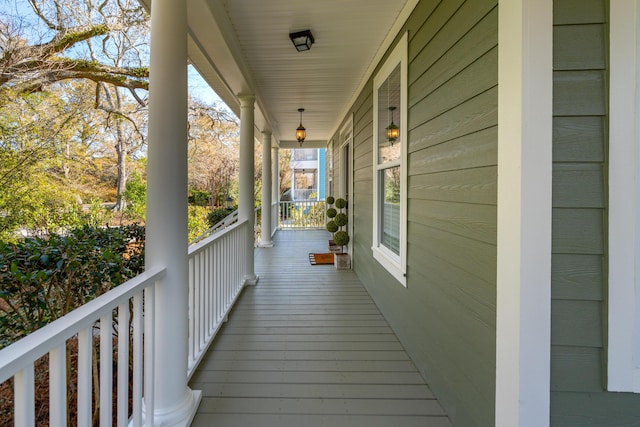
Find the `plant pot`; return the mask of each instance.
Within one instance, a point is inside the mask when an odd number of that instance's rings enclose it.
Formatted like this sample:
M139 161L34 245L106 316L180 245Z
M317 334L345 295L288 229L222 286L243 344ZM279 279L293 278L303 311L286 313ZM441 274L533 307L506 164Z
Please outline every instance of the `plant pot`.
M351 269L350 255L347 253L335 253L334 256L334 265L337 270L347 270Z
M342 247L335 244L336 243L332 240L329 240L328 248L330 252L335 253L341 253L342 251Z

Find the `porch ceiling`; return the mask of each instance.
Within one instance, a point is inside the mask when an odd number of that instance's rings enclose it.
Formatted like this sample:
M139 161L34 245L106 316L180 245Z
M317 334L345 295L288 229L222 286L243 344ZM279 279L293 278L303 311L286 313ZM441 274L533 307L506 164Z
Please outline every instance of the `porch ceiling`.
M351 102L370 74L373 67L389 45L400 24L416 4L417 0L275 0L264 1L248 0L189 0L189 56L192 63L231 109L239 115L238 93L253 93L256 97L256 127L260 130L272 130L275 142L282 147L298 146L294 134L300 119L298 108L304 108L303 123L307 130L307 147L325 145L338 127ZM312 31L315 41L310 51L297 52L288 37L289 33L307 29Z

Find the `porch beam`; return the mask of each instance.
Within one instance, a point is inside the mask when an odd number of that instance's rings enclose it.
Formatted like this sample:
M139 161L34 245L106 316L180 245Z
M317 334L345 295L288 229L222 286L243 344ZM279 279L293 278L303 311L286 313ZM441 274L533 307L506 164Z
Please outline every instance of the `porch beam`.
M187 387L187 320L188 316L187 201L187 13L186 2L170 0L154 0L151 10L151 42L150 65L151 69L149 97L149 129L146 234L146 268L166 267L166 276L158 282L155 294L156 313L154 330L159 332L155 338L154 401L153 417L146 414L147 419L153 418L156 426L187 426L195 414L200 398L200 392L194 392Z
M241 103L240 126L240 163L238 221L242 221L247 220L251 231L248 235L246 245L246 254L247 270L245 274L245 282L249 285L257 285L258 279L255 273L254 260L254 250L255 208L254 186L255 180L255 165L254 142L255 137L254 128L255 96L248 94L240 94L238 97Z
M496 374L496 425L505 427L548 426L550 421L550 343L552 176L552 65L553 0L503 0L499 2L498 129L498 200L497 263Z
M261 236L260 247L273 247L272 234L272 214L271 210L272 198L272 150L271 143L272 135L270 131L263 131L262 152L262 209Z

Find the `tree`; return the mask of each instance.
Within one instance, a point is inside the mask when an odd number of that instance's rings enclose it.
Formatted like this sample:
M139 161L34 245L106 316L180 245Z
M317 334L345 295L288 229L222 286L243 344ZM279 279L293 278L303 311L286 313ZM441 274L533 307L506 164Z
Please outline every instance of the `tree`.
M75 0L26 0L45 29L31 25L22 17L5 13L0 21L0 100L20 94L40 91L53 83L70 79L88 79L97 83L104 83L128 89L133 96L139 98L136 89L148 89L148 67L128 61L120 64L109 64L89 55L91 42L109 48L113 46L113 35L118 32L147 28L148 16L139 2L134 0L106 0L98 2Z
M239 136L239 121L232 113L218 105L209 105L191 98L189 112L189 184L191 188L208 191L211 195L210 206L221 205L225 198L236 192L239 167L239 156L238 152Z
M5 19L0 20L0 106L21 94L42 91L56 82L81 79L95 82L95 107L107 112L107 122L104 128L113 131L117 157L116 210L124 210L125 202L122 196L126 187L128 156L144 143L144 121L140 121L140 113L146 106L145 96L137 90L148 90L148 15L137 0L104 0L100 1L64 0L26 0L37 18L37 23L30 23L22 17L7 14ZM122 88L127 89L130 98L138 103L134 108L121 92Z

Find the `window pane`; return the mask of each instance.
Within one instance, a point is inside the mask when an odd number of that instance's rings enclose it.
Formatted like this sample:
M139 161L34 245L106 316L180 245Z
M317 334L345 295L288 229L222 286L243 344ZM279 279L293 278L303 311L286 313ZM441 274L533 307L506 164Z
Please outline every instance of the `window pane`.
M398 66L392 71L387 79L382 83L378 89L378 122L378 160L380 164L400 159L401 153L401 135L405 130L400 128L401 118L401 67L399 63Z
M382 194L380 198L383 202L380 213L381 219L380 223L381 229L381 236L380 243L399 256L400 232L400 167L392 167L380 171L380 180L381 186L380 190Z

